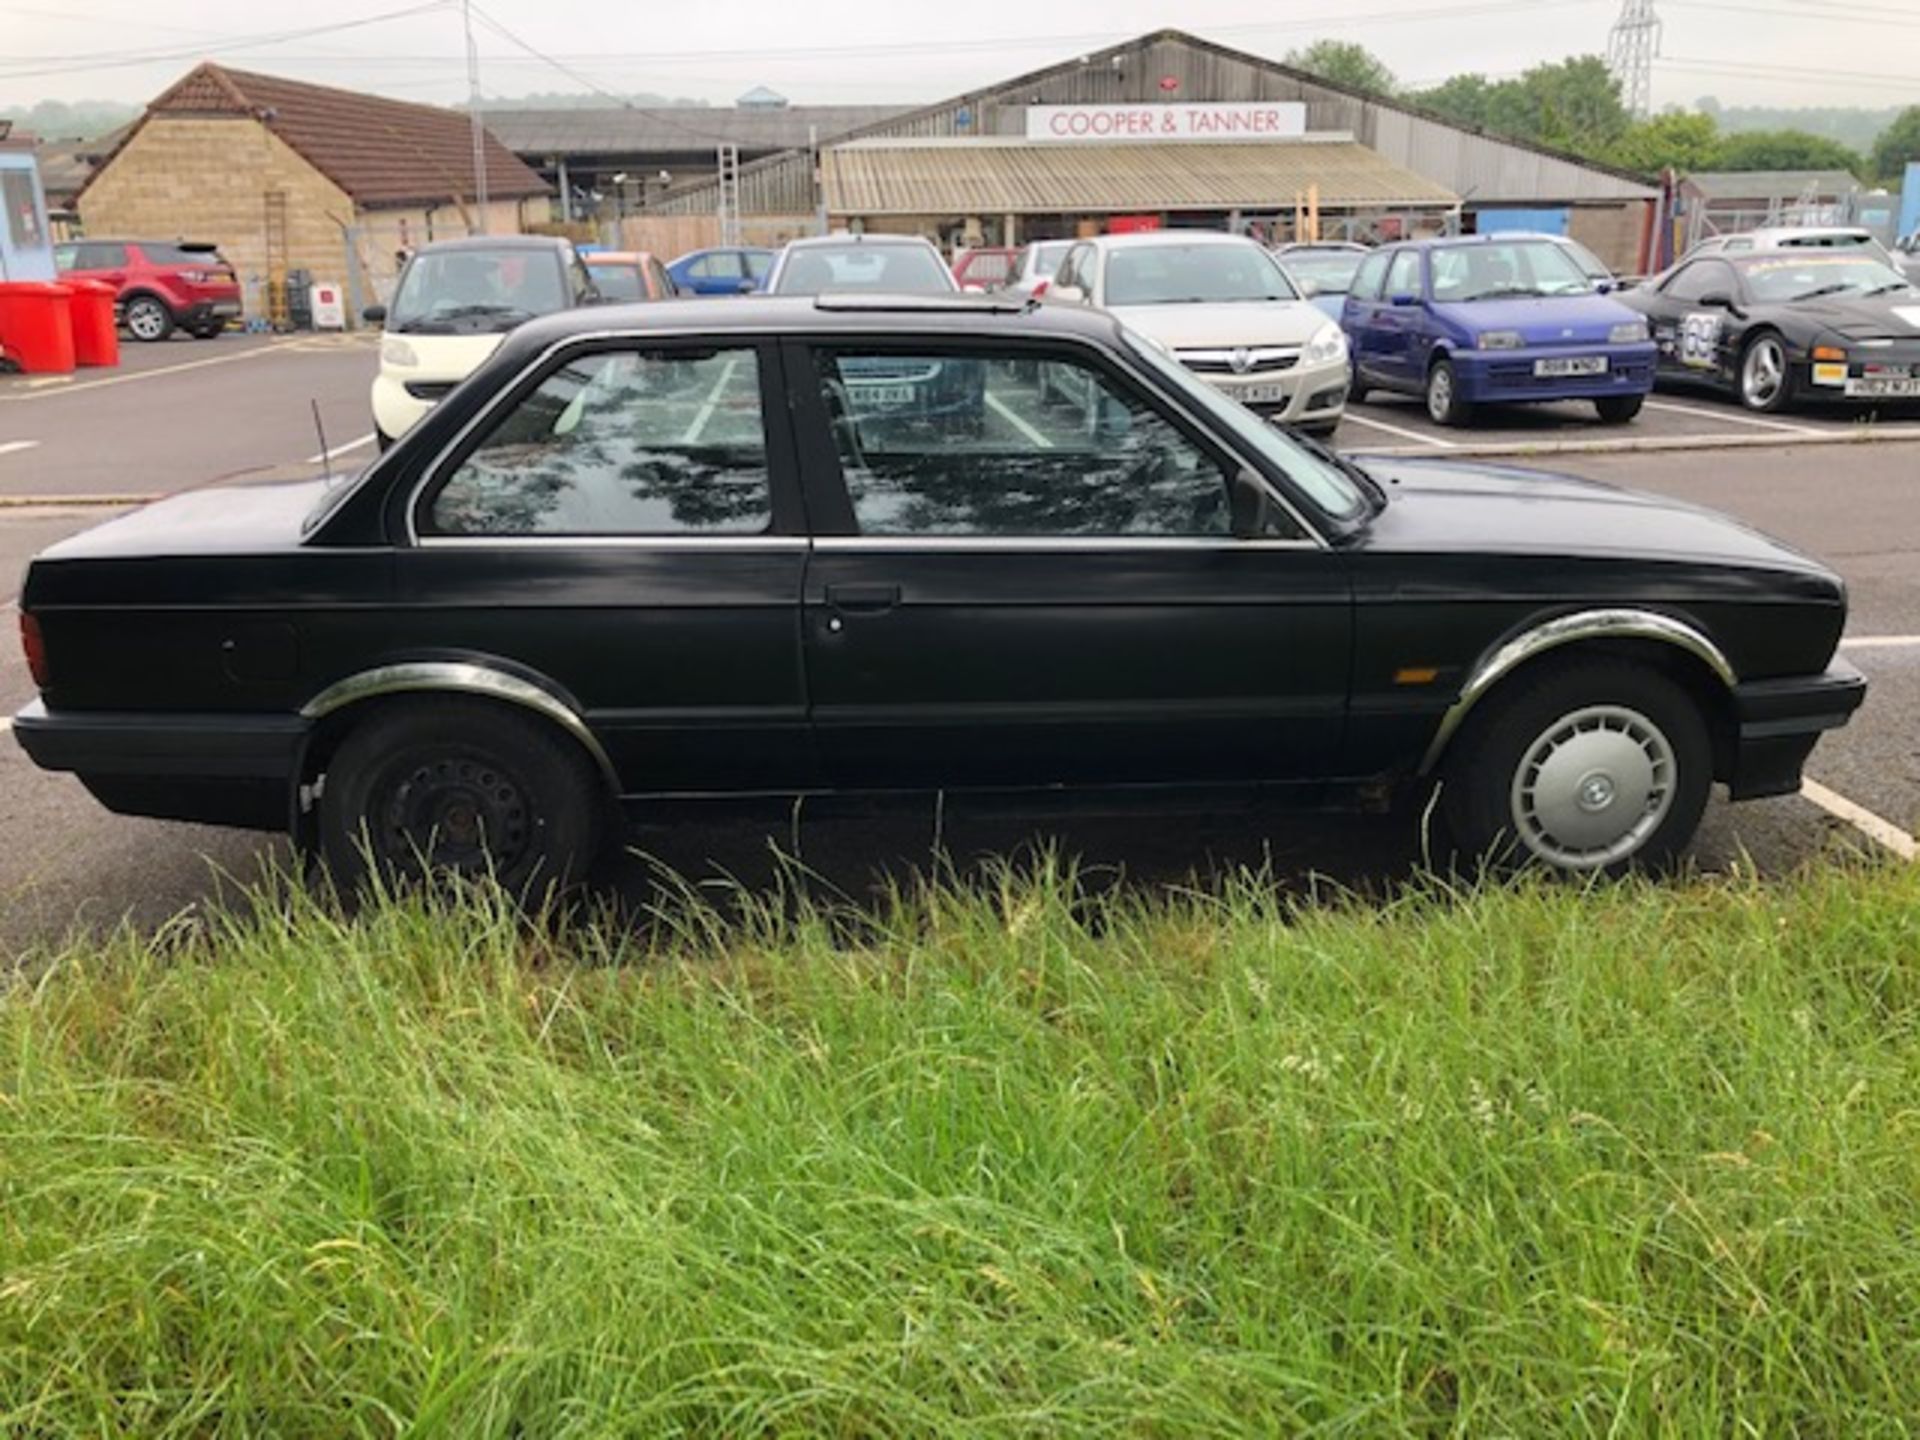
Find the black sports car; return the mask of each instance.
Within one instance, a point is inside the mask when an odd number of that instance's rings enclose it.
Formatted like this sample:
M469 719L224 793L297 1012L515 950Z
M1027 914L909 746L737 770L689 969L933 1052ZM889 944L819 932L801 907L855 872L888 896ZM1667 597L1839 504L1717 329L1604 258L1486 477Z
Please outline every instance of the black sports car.
M1658 351L1656 379L1710 384L1733 391L1749 410L1773 413L1797 401L1879 402L1920 400L1920 291L1877 256L1856 251L1785 249L1740 254L1712 254L1685 261L1651 284L1617 297L1649 317Z

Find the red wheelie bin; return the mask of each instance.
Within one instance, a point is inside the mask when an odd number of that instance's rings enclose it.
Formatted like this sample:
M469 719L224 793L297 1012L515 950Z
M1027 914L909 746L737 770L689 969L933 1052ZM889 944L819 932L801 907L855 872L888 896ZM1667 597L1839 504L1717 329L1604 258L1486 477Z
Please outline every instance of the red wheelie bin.
M24 281L0 283L0 354L27 373L71 373L76 365L68 286L47 282Z
M119 359L118 329L115 321L116 287L105 282L86 279L61 281L72 293L70 307L75 361L80 366L117 366Z

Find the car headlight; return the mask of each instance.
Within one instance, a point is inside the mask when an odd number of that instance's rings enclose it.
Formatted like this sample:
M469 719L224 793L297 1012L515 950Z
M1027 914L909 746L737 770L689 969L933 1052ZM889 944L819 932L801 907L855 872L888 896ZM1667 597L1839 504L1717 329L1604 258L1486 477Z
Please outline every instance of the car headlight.
M1485 332L1479 337L1478 348L1486 350L1517 350L1525 347L1525 340L1520 332L1511 330Z
M1316 332L1303 351L1303 362L1310 365L1346 359L1347 345L1345 336L1338 326L1329 323Z
M1648 323L1644 319L1613 326L1609 333L1609 344L1634 344L1647 342L1651 337Z
M382 339L381 352L382 363L399 367L412 367L419 363L417 354L406 340L392 336L388 336Z

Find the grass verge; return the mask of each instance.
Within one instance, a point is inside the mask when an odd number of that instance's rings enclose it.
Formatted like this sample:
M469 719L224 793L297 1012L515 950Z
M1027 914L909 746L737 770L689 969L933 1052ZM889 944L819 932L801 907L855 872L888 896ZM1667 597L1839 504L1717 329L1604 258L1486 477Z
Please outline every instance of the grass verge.
M1793 882L1509 889L1300 911L1250 880L1204 898L1084 900L1069 875L1046 866L976 892L907 895L860 922L810 909L725 921L689 902L642 942L581 928L530 937L496 899L389 904L345 922L288 893L243 916L62 954L0 998L0 1435L789 1436L1895 1434L1920 1414L1920 869L1818 869Z

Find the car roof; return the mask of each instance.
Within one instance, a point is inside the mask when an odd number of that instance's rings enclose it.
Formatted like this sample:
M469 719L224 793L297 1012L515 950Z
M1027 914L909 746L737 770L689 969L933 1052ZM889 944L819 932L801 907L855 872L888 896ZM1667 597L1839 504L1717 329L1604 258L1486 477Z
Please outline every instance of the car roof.
M1366 253L1369 247L1353 242L1290 242L1279 247L1277 253L1286 254L1313 252L1352 253Z
M612 264L643 265L654 258L649 251L597 251L583 254L579 257L590 266L594 264Z
M1029 301L962 293L899 295L861 292L803 296L751 295L670 299L639 304L600 305L563 311L529 321L513 330L502 344L501 353L525 359L569 339L604 336L697 335L713 337L728 333L797 332L828 334L930 335L976 338L1066 336L1115 343L1123 327L1110 314L1087 307L1042 305Z
M122 244L169 246L197 250L217 250L217 242L193 240L179 237L169 238L132 236L98 235L88 234L54 242L58 244Z
M884 234L857 234L850 232L835 232L827 235L800 237L789 242L785 248L789 251L816 248L859 246L880 246L893 245L935 248L930 240L918 235Z
M532 235L511 234L498 236L484 235L428 242L416 247L414 255L469 250L503 249L552 250L572 249L571 242L561 237Z
M1265 250L1249 237L1202 229L1166 229L1162 230L1090 237L1082 242L1103 250L1137 248L1149 248L1156 245L1175 244L1227 245L1240 246L1251 245Z

